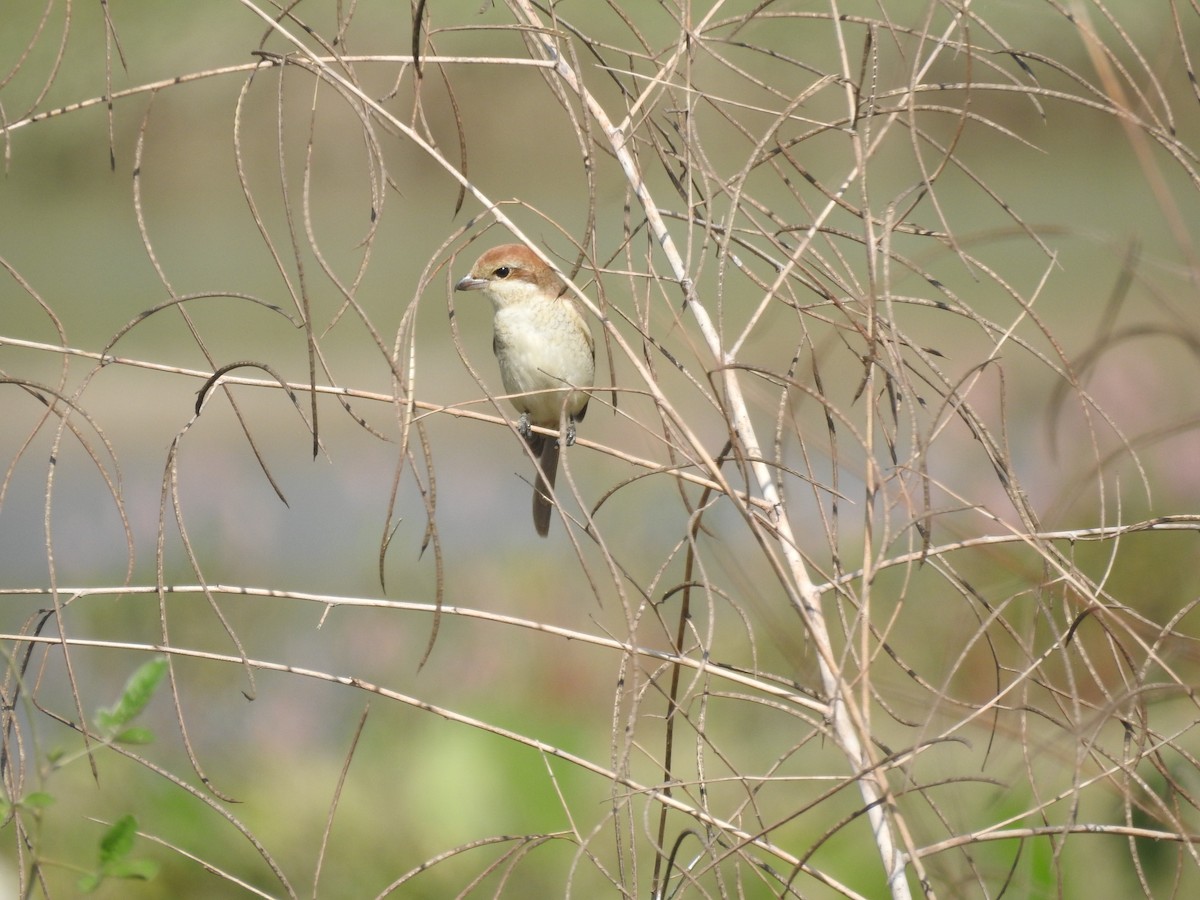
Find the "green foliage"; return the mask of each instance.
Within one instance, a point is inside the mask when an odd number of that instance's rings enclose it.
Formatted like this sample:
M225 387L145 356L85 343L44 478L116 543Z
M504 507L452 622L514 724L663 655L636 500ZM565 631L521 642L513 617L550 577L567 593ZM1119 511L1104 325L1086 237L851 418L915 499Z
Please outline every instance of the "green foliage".
M148 728L130 725L147 707L167 670L166 657L157 657L137 668L127 681L120 695L112 705L98 709L94 715L95 728L104 741L114 744L143 744L153 742L153 732ZM94 893L106 879L151 880L158 874L158 863L132 857L138 827L136 817L127 813L106 829L99 842L96 866L77 878L76 887L82 893ZM30 823L40 821L41 813L55 802L55 797L46 790L34 790L14 801L0 800L0 816L5 820L23 813L30 814L30 821L21 829L30 836L35 868L46 869L52 865L42 854L35 836L41 832ZM57 747L44 753L45 773L57 772L69 764L87 757L90 751L84 748L71 754Z
M6 821L15 809L23 809L37 811L52 805L55 801L53 796L43 791L34 791L12 802L5 798L0 798L0 820Z
M99 858L97 868L81 877L78 882L78 889L84 893L93 893L107 878L115 878L146 881L154 878L158 870L157 864L149 860L130 858L137 835L137 820L131 815L126 815L113 824L102 836L99 847Z
M119 698L112 706L101 708L95 713L95 726L105 739L115 743L144 744L153 742L153 733L145 727L127 727L148 705L167 670L166 657L158 657L140 666L129 678ZM106 879L113 878L149 881L157 875L158 867L154 861L131 858L137 834L137 819L127 814L116 821L100 839L97 868L78 879L78 889L84 893L94 892Z
M153 734L149 729L138 727L124 727L143 712L168 669L166 657L159 657L140 666L128 680L120 697L113 706L99 709L95 716L95 726L105 739L118 743L145 744L153 741Z

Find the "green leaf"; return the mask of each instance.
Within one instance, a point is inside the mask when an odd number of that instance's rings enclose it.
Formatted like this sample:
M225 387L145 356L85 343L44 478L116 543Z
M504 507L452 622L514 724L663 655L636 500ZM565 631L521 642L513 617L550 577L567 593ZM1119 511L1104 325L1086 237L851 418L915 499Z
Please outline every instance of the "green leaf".
M105 868L105 875L109 877L147 881L152 879L158 874L158 864L152 860L140 859L132 859L113 864Z
M55 802L55 798L51 795L45 792L36 791L28 794L21 798L19 802L21 806L37 808L44 808L50 806Z
M136 726L124 730L115 735L112 739L115 743L143 745L153 743L155 739L155 735L150 729L142 727Z
M123 861L132 850L136 835L137 823L135 817L131 815L125 815L111 826L102 837L100 843L100 861L102 870L107 871L111 865Z
M159 865L151 860L128 858L137 836L137 822L134 816L126 815L109 827L100 840L98 870L80 877L77 883L80 893L92 893L106 878L117 878L131 880L150 880L158 875Z
M121 696L113 706L98 710L95 718L96 724L101 733L112 736L141 713L149 702L167 670L167 661L165 657L158 657L140 666L128 680Z
M92 893L97 889L103 880L103 876L97 873L92 873L80 877L77 883L78 890L82 893Z

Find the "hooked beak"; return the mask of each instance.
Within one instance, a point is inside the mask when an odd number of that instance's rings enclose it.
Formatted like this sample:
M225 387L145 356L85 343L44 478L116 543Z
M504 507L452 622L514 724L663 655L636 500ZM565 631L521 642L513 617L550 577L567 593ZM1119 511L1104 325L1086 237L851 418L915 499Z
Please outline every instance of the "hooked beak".
M486 279L472 277L471 275L467 275L457 282L453 288L457 291L463 291L480 290L486 287L488 283Z

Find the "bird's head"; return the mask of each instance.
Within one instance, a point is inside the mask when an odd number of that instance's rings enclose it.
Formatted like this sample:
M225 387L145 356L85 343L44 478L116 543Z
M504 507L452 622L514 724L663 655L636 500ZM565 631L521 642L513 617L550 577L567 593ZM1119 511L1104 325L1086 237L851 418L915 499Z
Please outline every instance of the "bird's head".
M455 284L455 291L482 291L498 309L538 297L559 297L566 288L554 271L524 244L506 244L489 249L475 263L469 273Z

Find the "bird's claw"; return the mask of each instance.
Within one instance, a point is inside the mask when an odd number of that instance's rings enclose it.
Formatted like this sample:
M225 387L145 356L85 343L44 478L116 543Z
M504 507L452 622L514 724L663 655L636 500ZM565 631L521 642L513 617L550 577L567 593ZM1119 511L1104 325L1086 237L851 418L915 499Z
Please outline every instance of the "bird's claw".
M532 439L533 433L528 412L523 412L517 422L516 428L519 434L527 440ZM576 424L572 421L568 421L564 436L566 446L571 447L576 441Z

